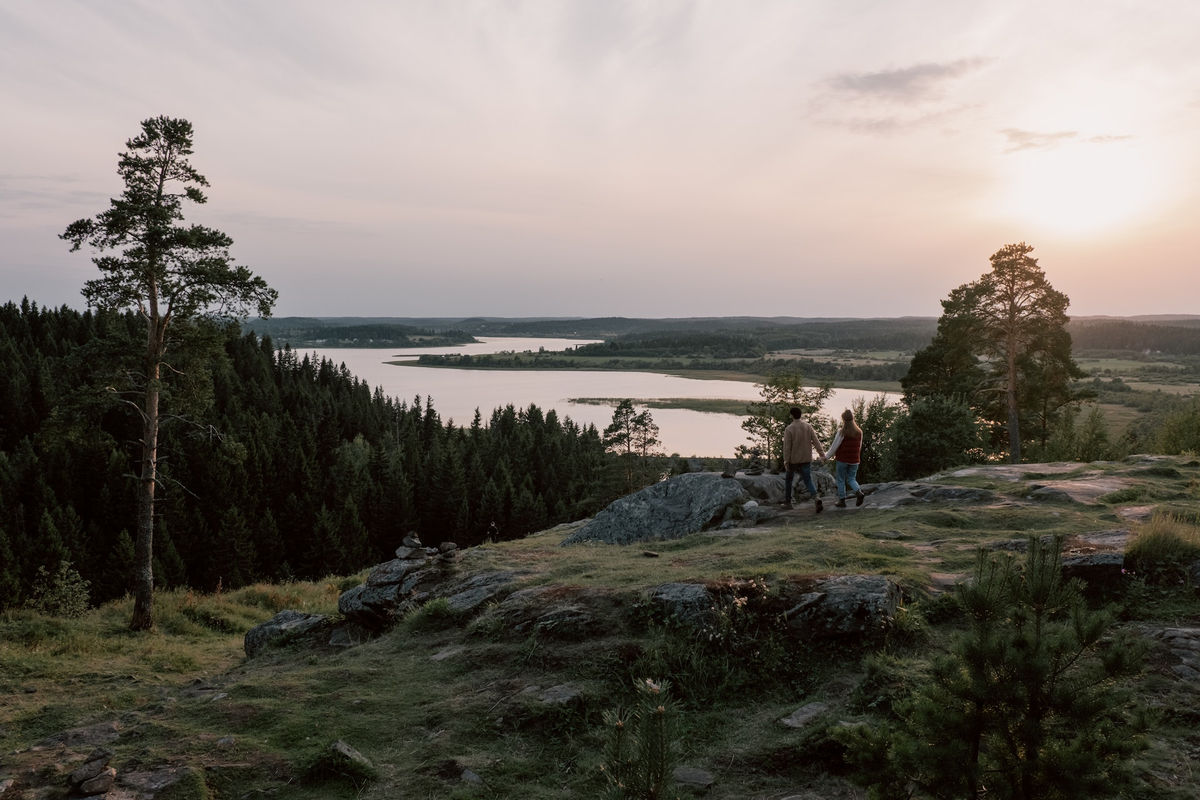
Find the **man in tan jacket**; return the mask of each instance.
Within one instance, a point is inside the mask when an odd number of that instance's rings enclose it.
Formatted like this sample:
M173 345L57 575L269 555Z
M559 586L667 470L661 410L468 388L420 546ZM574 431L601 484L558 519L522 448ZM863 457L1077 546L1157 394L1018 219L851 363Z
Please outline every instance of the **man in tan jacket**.
M792 508L792 490L795 473L799 472L805 483L807 489L815 501L815 513L820 513L823 509L823 504L818 495L811 473L814 448L823 462L825 449L812 426L801 418L802 412L798 407L792 407L790 411L792 422L785 428L782 453L786 466L784 508Z

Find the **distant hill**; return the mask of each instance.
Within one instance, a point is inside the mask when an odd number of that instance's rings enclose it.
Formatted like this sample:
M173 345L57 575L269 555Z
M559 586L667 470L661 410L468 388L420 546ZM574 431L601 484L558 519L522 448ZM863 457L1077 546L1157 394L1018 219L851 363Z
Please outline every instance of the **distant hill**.
M750 316L667 318L591 317L475 317L331 317L327 318L297 317L248 321L247 328L294 346L434 346L472 341L479 336L517 336L603 339L631 344L647 337L673 336L683 340L695 336L730 335L750 337L756 346L768 351L791 349L831 349L915 351L929 344L937 330L937 317L851 318L756 317ZM1132 317L1090 316L1073 318L1068 326L1076 350L1155 352L1177 355L1200 355L1200 315L1144 315Z

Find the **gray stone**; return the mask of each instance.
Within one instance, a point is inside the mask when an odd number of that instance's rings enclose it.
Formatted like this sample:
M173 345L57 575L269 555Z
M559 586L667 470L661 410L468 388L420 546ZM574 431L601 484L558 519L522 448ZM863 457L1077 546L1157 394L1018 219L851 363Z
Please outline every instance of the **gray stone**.
M175 767L150 771L121 773L121 784L137 793L137 797L155 797L166 789L178 783L189 775L195 772L194 768L188 767Z
M544 690L539 694L538 699L543 704L554 706L565 706L574 704L582 698L583 692L577 687L571 684L560 684Z
M795 606L786 613L789 626L808 638L846 635L871 636L884 632L894 618L901 596L900 586L884 576L839 576L817 582L812 591L801 596Z
M669 583L655 587L650 591L649 598L651 604L658 607L666 617L690 624L700 624L708 620L714 610L714 600L704 585L689 583Z
M98 748L89 755L85 763L71 772L67 781L72 785L78 785L99 775L109 763L114 753L104 748Z
M376 566L367 577L365 585L376 587L390 586L402 583L407 576L421 568L425 560L425 555L422 550L419 559L400 557Z
M1031 489L1026 496L1030 499L1045 502L1072 503L1076 501L1069 493L1059 488L1048 486L1039 486Z
M994 500L996 496L991 490L978 488L955 486L936 486L928 489L923 495L923 500L932 501L988 502Z
M400 546L395 551L395 555L397 559L404 560L424 560L427 556L423 547L414 547Z
M629 544L635 542L681 538L721 522L728 506L744 502L747 498L747 492L738 481L710 473L678 475L616 500L596 515L589 523L565 538L561 544L566 545L587 541L596 541L613 544Z
M337 625L332 631L328 642L329 646L343 648L354 647L365 643L374 637L374 632L368 628L348 620Z
M479 785L484 783L483 779L477 774L471 770L464 768L460 777L463 782L472 784Z
M457 543L450 541L439 543L438 550L439 553L444 554L452 552L458 549Z
M507 590L517 576L512 571L497 571L476 575L456 587L447 599L450 610L459 613L470 613Z
M339 739L331 744L329 751L334 760L343 762L347 764L352 764L369 771L374 771L374 765L368 758L344 741Z
M778 504L784 499L784 478L779 475L764 474L760 475L748 475L741 473L734 477L742 486L750 497L763 502Z
M79 784L78 788L81 793L86 795L97 794L103 794L113 787L117 773L115 768L106 766L100 774Z
M810 702L795 711L787 717L781 719L780 723L786 727L799 729L807 726L814 720L829 711L830 706L822 702Z
M1120 552L1103 552L1090 554L1066 556L1062 558L1061 569L1064 578L1078 578L1087 583L1090 590L1120 585L1125 578L1124 563L1124 554Z
M328 617L320 614L310 614L293 610L283 610L269 620L254 627L244 635L244 651L248 657L253 657L263 650L270 643L286 637L296 636L313 629L325 623Z

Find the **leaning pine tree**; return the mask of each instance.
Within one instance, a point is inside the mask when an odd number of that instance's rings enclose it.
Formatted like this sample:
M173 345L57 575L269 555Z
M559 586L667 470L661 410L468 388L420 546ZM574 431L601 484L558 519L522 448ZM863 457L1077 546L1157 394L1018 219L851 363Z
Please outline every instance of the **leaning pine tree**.
M183 200L204 204L207 181L187 160L192 153L193 129L189 121L161 116L143 121L141 134L127 142L127 150L119 157L118 172L124 182L124 191L103 213L71 223L60 237L72 244L72 252L87 244L99 253L92 259L103 275L86 283L82 293L91 306L103 309L136 309L144 319L146 335L141 357L143 372L137 407L142 427L135 548L135 603L131 627L137 631L152 628L153 552L154 514L160 416L159 402L172 322L218 317L243 318L252 308L261 316L268 316L278 294L246 267L234 265L228 250L233 240L219 230L183 222Z

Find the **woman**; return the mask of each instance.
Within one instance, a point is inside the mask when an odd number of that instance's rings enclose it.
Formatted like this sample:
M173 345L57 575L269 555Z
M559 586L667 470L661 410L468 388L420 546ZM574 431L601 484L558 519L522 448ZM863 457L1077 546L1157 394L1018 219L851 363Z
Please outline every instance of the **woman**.
M843 424L825 457L836 459L835 477L839 499L835 506L841 508L846 508L847 486L855 493L856 506L861 506L866 498L856 479L860 461L863 432L854 419L854 414L849 408L842 413Z

